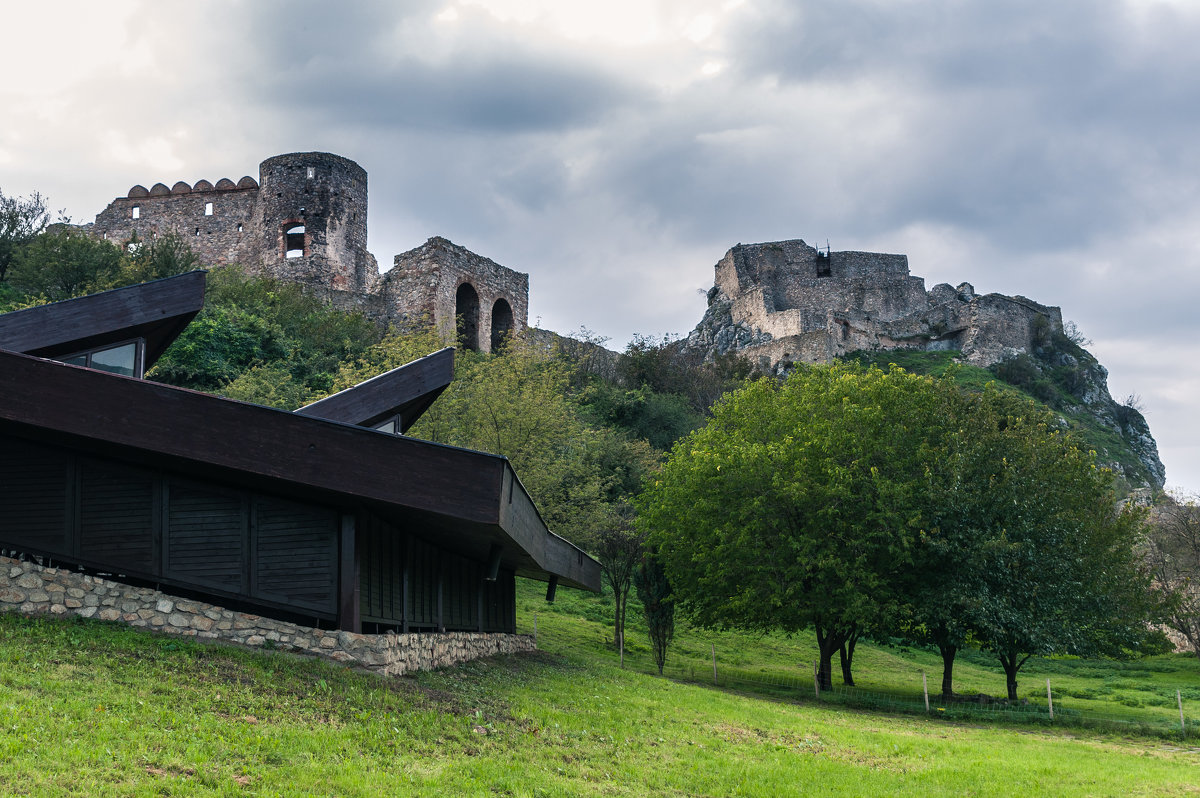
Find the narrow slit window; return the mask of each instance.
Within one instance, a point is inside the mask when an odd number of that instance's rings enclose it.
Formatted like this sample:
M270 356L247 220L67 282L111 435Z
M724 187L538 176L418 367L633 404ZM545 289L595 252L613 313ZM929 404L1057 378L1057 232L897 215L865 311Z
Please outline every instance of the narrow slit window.
M307 178L312 180L315 176L315 168L310 166L311 167L307 167Z
M136 205L132 207L132 215L131 213L133 219L140 219L140 206Z
M285 256L288 258L297 258L305 256L305 227L302 223L285 228Z
M197 237L201 236L200 235L200 229L198 226L195 230L194 235Z
M213 203L208 201L205 205L205 216L209 216L213 215Z
M237 232L242 234L243 230L243 224L239 223L237 226Z

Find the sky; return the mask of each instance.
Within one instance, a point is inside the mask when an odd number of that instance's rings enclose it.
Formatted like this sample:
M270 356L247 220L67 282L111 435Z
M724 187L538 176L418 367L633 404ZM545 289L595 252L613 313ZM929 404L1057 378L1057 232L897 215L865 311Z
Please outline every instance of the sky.
M1094 342L1088 347L1109 370L1113 397L1138 396L1167 468L1168 488L1200 492L1200 422L1194 411L1200 384L1200 46L1200 3L1189 0L661 0L417 0L393 2L70 0L4 5L0 44L0 191L9 196L40 192L75 222L87 222L132 185L257 176L260 161L293 151L330 151L357 161L369 174L369 247L383 266L437 234L530 276L530 322L568 335L585 329L619 350L635 335L687 334L703 313L714 265L732 245L798 238L835 249L903 253L926 284L971 282L978 291L1022 295L1060 308Z

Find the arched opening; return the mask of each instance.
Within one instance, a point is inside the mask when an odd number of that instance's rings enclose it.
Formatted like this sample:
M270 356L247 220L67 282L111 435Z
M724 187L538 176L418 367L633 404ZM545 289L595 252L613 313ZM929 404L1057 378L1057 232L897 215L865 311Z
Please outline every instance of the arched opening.
M491 352L498 352L504 345L513 328L513 314L510 304L502 298L496 301L492 309L491 320Z
M457 288L455 309L457 340L463 349L472 350L479 350L479 297L474 288L468 283L464 283Z
M304 224L289 223L284 226L284 249L286 258L297 258L306 256L306 229Z

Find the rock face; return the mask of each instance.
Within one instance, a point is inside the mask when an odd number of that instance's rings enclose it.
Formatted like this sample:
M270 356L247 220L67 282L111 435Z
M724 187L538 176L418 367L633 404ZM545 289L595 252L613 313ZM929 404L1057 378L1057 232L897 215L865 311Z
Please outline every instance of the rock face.
M1114 402L1107 387L1107 370L1064 332L1061 311L1021 296L977 295L970 284L940 284L927 291L922 278L910 275L906 255L853 252L822 252L800 240L733 246L715 266L715 282L708 294L708 309L699 324L679 346L694 357L733 353L747 358L760 372L783 375L797 362L823 362L855 352L898 350L956 351L967 364L991 369L1008 382L1018 385L1062 412L1065 417L1086 417L1090 425L1116 437L1112 452L1098 445L1101 460L1123 476L1130 487L1162 487L1166 474L1147 423L1135 407Z

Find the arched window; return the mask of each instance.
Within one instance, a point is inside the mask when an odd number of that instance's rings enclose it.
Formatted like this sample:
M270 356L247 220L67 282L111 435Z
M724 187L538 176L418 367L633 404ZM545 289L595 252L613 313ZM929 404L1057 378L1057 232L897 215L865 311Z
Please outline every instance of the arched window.
M479 297L474 288L468 283L464 283L457 288L455 308L457 339L461 348L469 350L479 350Z
M513 313L510 305L505 299L501 298L493 304L491 319L491 352L497 352L503 347L513 328Z
M289 223L284 230L284 249L286 258L297 258L306 256L306 229L304 224Z

